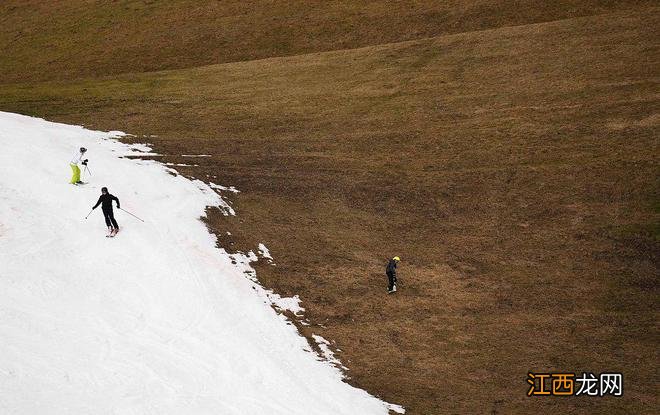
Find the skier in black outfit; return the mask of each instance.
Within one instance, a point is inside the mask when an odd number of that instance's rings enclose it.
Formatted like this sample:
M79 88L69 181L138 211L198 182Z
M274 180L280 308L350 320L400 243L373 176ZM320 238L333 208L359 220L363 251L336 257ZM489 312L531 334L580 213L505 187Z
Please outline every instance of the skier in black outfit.
M101 204L106 224L110 232L110 236L114 236L118 231L119 227L114 217L112 202L112 200L115 200L117 204L117 208L120 209L120 204L119 199L115 196L109 193L107 187L104 187L101 189L102 193L97 202L92 209L93 210Z
M397 283L396 271L397 265L400 260L399 256L396 256L389 260L386 269L386 274L388 278L388 293L392 293L396 292L396 281Z

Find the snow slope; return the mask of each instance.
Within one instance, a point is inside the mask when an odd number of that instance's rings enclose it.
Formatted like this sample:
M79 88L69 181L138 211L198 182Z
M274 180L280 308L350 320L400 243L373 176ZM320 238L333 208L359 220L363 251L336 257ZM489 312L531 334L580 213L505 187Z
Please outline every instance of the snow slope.
M125 145L111 138L119 133L102 133L0 111L0 414L388 414L388 408L401 410L343 382L341 373L327 362L319 361L293 327L270 307L264 290L244 275L252 270L246 257L238 257L238 263L216 245L216 240L199 219L208 205L229 208L207 184L170 174L167 167L157 162L120 158L145 148ZM122 230L115 239L105 238L106 229L100 207L84 220L104 185L121 200L121 206L146 220L145 224L119 210L114 212ZM69 159L79 146L87 146L91 177L87 186L70 186Z

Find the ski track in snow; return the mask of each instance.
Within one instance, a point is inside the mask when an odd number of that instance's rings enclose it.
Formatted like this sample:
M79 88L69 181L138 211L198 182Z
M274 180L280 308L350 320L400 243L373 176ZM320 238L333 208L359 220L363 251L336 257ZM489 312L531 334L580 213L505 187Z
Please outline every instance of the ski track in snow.
M401 410L343 382L341 372L309 351L308 343L284 317L272 310L269 293L249 277L255 275L247 255L231 255L216 247L216 239L200 220L207 206L216 206L230 213L230 208L208 184L168 173L169 168L155 161L122 158L151 151L147 145L125 145L114 139L120 132L105 133L0 111L0 338L0 414L299 414L387 414L389 409ZM123 208L144 218L145 224L115 208L121 230L116 238L105 238L106 229L100 207L84 220L104 185L120 199ZM67 184L71 175L68 159L79 146L88 148L89 167L93 174L84 187Z

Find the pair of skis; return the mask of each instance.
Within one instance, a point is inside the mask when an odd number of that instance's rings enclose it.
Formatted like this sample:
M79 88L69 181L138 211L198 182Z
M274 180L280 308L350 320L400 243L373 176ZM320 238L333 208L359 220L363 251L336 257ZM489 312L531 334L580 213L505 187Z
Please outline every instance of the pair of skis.
M113 231L112 229L108 235L106 235L106 237L111 238L116 236L118 232L118 229L113 229Z

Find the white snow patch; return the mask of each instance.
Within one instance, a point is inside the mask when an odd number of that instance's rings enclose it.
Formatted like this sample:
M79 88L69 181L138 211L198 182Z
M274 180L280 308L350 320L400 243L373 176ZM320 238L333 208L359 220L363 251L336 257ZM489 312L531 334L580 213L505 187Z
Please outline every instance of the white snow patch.
M200 166L196 164L190 165L192 164L178 163L163 163L167 166L180 166L189 167L193 167Z
M258 256L251 250L247 252L246 257L249 262L255 262L259 260Z
M323 354L323 358L327 361L340 368L344 370L349 370L344 366L343 366L339 360L335 356L333 352L330 347L330 342L326 340L326 339L319 335L311 334Z
M123 148L119 149L112 149L116 152L119 151L121 156L128 157L162 157L163 155L156 153L152 152L152 148L148 144L140 143L136 143L132 144L126 144ZM127 135L125 133L119 132L115 132L109 137L119 137Z
M273 260L273 258L270 253L268 249L263 243L259 243L258 248L258 250L261 256L268 259L271 263Z
M297 294L292 297L283 297L271 290L265 289L262 287L263 292L270 303L272 305L277 309L281 311L287 310L298 316L304 313L305 309L300 304L301 300ZM262 257L268 258L272 264L272 258L266 246L261 242L258 247L259 253ZM248 251L245 255L246 260L250 263L259 261L259 256L253 251ZM243 272L249 279L259 284L259 282L256 276L256 272L249 272Z
M405 409L403 406L395 404L389 404L388 402L387 406L389 411L392 411L399 414L403 414L405 413Z
M223 191L227 191L235 193L239 193L241 191L237 190L234 186L227 187L210 182L209 185L211 187L215 189Z
M160 163L119 157L136 150L113 139L119 133L106 133L0 112L0 339L0 412L15 414L279 414L296 415L351 414L386 414L391 405L343 382L341 372L328 363L317 360L293 325L271 308L267 292L244 274L255 275L247 255L231 255L216 247L217 239L198 218L205 216L206 206L227 207L220 196L202 182L167 173L168 168ZM84 217L99 197L101 185L120 198L122 207L147 221L140 222L120 210L114 211L122 230L116 238L104 238L106 228L99 208L86 221ZM86 146L94 174L86 186L70 186L69 156L80 145Z
M147 144L141 143L137 143L133 144L129 144L128 147L131 150L135 152L149 153L152 152L152 147Z
M268 291L267 295L271 302L274 306L282 311L287 310L297 315L304 313L305 309L299 305L301 301L298 295L294 295L293 297L282 297L275 293Z

